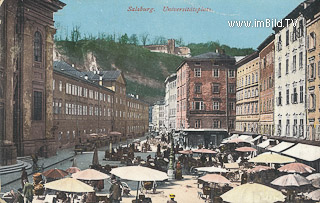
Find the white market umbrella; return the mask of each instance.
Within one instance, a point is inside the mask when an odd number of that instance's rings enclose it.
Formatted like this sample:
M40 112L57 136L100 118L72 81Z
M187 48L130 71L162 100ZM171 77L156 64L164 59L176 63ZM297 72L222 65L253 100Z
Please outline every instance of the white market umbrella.
M168 178L167 174L158 170L153 169L141 166L125 166L127 167L123 167L113 168L110 173L123 179L135 181L162 181L168 179Z
M63 179L62 179L50 182L45 184L44 187L48 189L52 189L52 190L68 192L79 193L90 192L94 192L94 188L74 178L65 178Z
M266 203L281 202L285 201L285 196L279 191L267 186L255 183L248 183L235 187L229 191L220 196L223 200L223 201L235 203Z
M311 184L311 182L304 177L300 175L296 174L289 174L277 178L271 182L271 184L285 187L288 186L299 186Z
M109 178L110 176L104 173L102 173L96 170L92 169L85 169L87 170L80 171L76 173L72 174L72 177L77 179L84 180L103 180Z
M110 173L121 178L122 179L130 180L134 181L138 181L137 190L137 192L136 201L138 197L138 193L139 185L140 181L162 181L168 179L168 177L166 173L153 169L141 166L125 166L127 167L123 167L113 168Z
M311 181L316 179L320 178L320 173L316 173L312 174L306 177L307 179Z
M318 189L308 194L307 197L308 197L313 200L315 201L319 201L320 199L320 189Z

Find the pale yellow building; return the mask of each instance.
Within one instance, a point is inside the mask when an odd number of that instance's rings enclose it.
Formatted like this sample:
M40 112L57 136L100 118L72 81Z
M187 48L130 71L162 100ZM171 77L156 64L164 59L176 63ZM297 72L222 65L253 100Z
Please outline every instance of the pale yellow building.
M248 132L259 133L259 62L260 60L258 51L244 58L237 63L237 78L236 111L236 131L244 132Z
M316 1L314 6L310 6L306 11L307 27L306 41L307 61L307 100L307 128L308 126L307 132L308 134L307 139L320 141L320 56L320 45L320 13L319 11L320 5L319 1Z

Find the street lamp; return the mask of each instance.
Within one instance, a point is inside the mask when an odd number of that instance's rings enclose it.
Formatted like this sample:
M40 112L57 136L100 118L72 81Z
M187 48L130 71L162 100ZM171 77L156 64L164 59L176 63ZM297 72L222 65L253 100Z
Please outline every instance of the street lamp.
M171 145L169 160L169 165L167 174L168 176L168 180L170 181L174 180L175 176L174 171L174 154L173 147L174 149L173 136L173 129L169 134Z

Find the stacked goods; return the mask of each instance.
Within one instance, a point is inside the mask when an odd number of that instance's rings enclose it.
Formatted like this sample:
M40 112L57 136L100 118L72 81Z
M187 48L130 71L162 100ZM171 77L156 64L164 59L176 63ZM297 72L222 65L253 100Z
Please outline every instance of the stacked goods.
M36 195L43 195L44 191L44 187L42 183L43 179L42 178L42 174L40 173L35 173L33 176L33 186L34 188L33 193Z

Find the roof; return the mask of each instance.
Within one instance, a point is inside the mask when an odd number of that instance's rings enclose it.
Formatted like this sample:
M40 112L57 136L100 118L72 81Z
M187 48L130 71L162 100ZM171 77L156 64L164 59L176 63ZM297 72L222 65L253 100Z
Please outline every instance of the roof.
M177 76L177 75L178 74L174 73L172 74L165 79L165 85L167 82L171 82L175 80L176 80Z
M311 161L310 162L320 159L320 147L311 145L304 144L298 143L298 144L287 150L281 153L303 160L307 161Z
M256 51L252 53L253 54L248 55L236 63L236 66L239 67L257 58L258 56L259 58L259 52Z
M257 48L260 52L262 49L263 49L275 39L275 35L273 33L269 35Z
M113 93L115 92L103 86L97 84L91 81L84 78L85 74L82 72L71 66L65 62L61 61L54 61L53 64L53 71L56 73L58 73L64 76L66 76L72 79L88 83L89 84L96 87L102 88Z
M301 3L294 9L285 17L281 20L282 22L282 26L273 27L273 30L277 33L283 29L283 28L287 27L286 23L288 22L289 24L293 21L288 21L285 19L296 19L301 13L302 12L305 10L305 6L306 4L309 5L313 2L315 1L313 0L305 0L305 1Z
M209 52L207 53L201 54L190 58L186 60L199 59L233 59L234 61L234 57L224 54L213 52Z
M121 75L121 71L117 70L113 70L115 71L102 71L94 72L90 71L84 72L82 73L85 74L90 78L88 79L96 81L101 79L99 78L102 77L102 80L107 81L112 81L117 80L120 75Z

